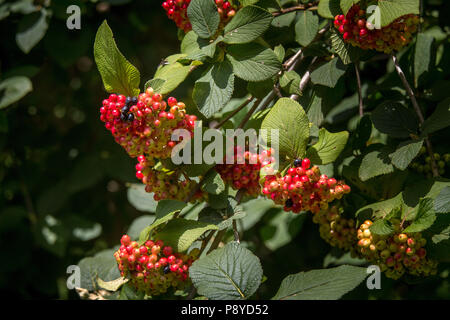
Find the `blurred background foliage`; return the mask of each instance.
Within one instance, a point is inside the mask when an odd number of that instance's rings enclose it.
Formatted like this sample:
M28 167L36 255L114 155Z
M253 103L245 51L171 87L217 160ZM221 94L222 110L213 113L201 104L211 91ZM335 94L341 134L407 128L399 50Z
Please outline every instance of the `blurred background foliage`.
M0 267L0 295L11 298L71 299L79 296L66 288L66 268L83 258L117 245L122 234L127 231L133 220L145 214L137 209L151 211L152 202L139 185L129 185L137 182L134 173L135 162L116 144L99 119L99 107L106 94L94 62L92 49L96 30L106 17L121 51L140 71L143 81L151 79L157 67L166 56L180 52L176 25L166 17L159 0L52 0L0 0L0 173L0 248L2 256ZM340 257L320 238L317 225L313 224L309 215L290 215L273 208L270 201L254 200L243 205L248 211L242 226L245 231L244 242L260 258L267 278L259 292L260 298L271 298L286 274L350 262L356 264L349 256ZM338 97L324 91L325 121L332 130L356 129L358 104L355 77L347 77L338 82ZM448 276L411 287L403 282L395 282L383 277L383 289L372 293L362 287L348 294L346 298L449 298ZM363 68L364 89L370 92L366 107L373 108L370 102L399 92L391 89L400 85L394 74L386 77L386 59L373 61ZM447 5L441 15L435 14L436 33L441 39L440 61L446 73L441 79L439 92L448 96L449 47L447 22L442 17L449 17ZM73 3L81 8L81 30L67 30L67 7ZM174 93L178 97L188 97L193 82L188 80ZM427 11L441 10L442 1L427 1ZM270 29L267 35L280 36L280 30ZM285 33L283 42L289 42L291 35ZM373 139L386 139L375 135ZM17 100L7 105L9 99Z

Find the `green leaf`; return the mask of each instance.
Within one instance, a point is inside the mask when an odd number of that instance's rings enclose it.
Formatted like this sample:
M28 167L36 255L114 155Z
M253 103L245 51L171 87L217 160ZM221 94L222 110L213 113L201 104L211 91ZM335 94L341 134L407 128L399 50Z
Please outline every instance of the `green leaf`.
M332 133L328 132L325 128L321 128L319 132L319 139L317 143L310 147L307 151L307 157L315 164L327 164L335 161L344 148L347 142L349 135L348 131L344 131L336 133Z
M189 31L184 37L181 43L181 53L188 55L200 51L203 47L207 46L210 42L209 40L201 38L193 31Z
M340 5L342 12L346 15L349 9L355 4L361 1L359 0L340 0Z
M394 231L394 229L392 225L389 221L382 219L378 219L380 220L376 220L370 227L370 231L374 234L383 236L392 234Z
M215 194L216 195L222 193L225 189L225 185L220 175L220 174L215 171L211 171L205 176L202 187L203 190L211 194Z
M395 138L409 138L411 134L417 135L418 126L418 122L415 116L410 109L408 109L398 102L386 101L381 104L373 111L371 116L373 124L380 132L385 133Z
M347 67L341 62L339 58L336 57L330 61L322 65L316 69L311 73L311 80L314 84L318 84L333 88L335 87L340 77L344 75Z
M248 90L250 94L256 98L262 99L263 98L270 92L273 90L273 84L274 86L273 80L270 78L263 81L255 82L249 82L247 86L247 90Z
M366 181L374 177L390 173L394 171L394 167L391 162L389 158L390 150L387 148L382 148L382 149L369 152L369 153L364 156L359 169L359 176L362 181Z
M157 78L155 78L146 82L144 88L146 89L149 87L153 88L155 92L161 92L163 89L166 80Z
M388 25L396 19L402 16L409 14L414 14L418 15L420 13L419 6L419 0L384 0L382 1L378 1L377 4L380 10L381 26L382 28ZM346 1L352 1L348 0Z
M261 8L256 6L246 6L238 11L231 21L226 26L224 30L224 42L229 44L246 43L253 41L263 34L268 28L272 20L272 14Z
M285 72L284 72L279 81L282 88L287 94L301 94L299 87L301 79L300 75L296 72L293 70Z
M436 198L434 204L434 210L438 213L446 213L450 212L450 187L444 187Z
M78 265L80 269L81 280L80 283L80 287L86 289L90 291L98 290L99 288L97 281L98 278L103 279L103 281L111 281L116 279L120 277L120 273L118 268L117 263L113 255L115 250L111 249L107 249L109 250L104 250L98 253L93 257L88 257L83 259L79 261Z
M29 78L22 76L17 76L8 78L0 82L0 109L4 108L19 100L25 96L25 95L33 90L33 86Z
M279 130L279 150L280 154L288 155L293 159L305 156L306 147L309 137L309 121L305 112L302 106L294 100L287 98L281 98L276 103L264 119L261 126L261 129L267 129L268 133L268 143L272 142L272 129Z
M188 220L180 218L178 218L169 221L155 236L155 240L162 239L166 245L173 247L176 252L183 252L187 250L191 245L195 241L205 232L211 230L217 230L218 228L216 225L192 220Z
M155 221L149 226L142 230L139 237L139 241L140 243L144 242L149 239L152 231L157 227L163 224L172 219L175 214L183 209L187 205L185 202L174 200L159 200L156 210L156 214L155 212L156 217Z
M331 45L334 51L338 54L342 61L345 65L353 62L357 60L361 51L358 48L353 46L349 43L345 42L340 34L333 27L333 29L330 39L331 37Z
M47 10L41 9L40 11L24 16L20 22L19 26L19 30L16 34L16 40L17 44L21 50L25 53L29 53L32 48L44 37L47 31L48 27L47 19L50 14Z
M320 0L318 6L318 14L322 17L328 19L334 19L335 16L341 13L340 2L340 0Z
M418 154L423 144L423 140L410 140L401 142L398 146L396 150L390 155L392 163L394 166L401 170L405 170L411 162Z
M205 223L217 225L219 231L231 227L234 220L238 220L246 217L246 213L241 206L239 206L234 198L225 196L225 206L222 208L205 207L199 214L197 220Z
M105 20L99 28L96 35L94 46L94 56L97 66L102 78L104 86L107 92L113 92L129 96L136 96L139 94L140 74L138 70L130 63L126 59L119 51L114 40L112 31Z
M165 59L167 63L159 67L156 72L154 76L155 80L157 78L163 80L165 80L160 91L161 94L166 94L177 88L179 84L183 82L189 74L191 70L191 65L184 65L177 61L187 55L182 54L176 54L170 56Z
M127 196L128 200L137 210L147 212L155 212L158 203L153 199L153 193L147 193L145 190L145 185L141 184L131 184L127 191Z
M435 61L436 55L434 54L434 50L433 46L434 42L434 38L432 36L422 33L418 33L414 51L414 82L416 89L418 86L420 81L435 65Z
M414 211L415 217L411 225L410 225L403 231L406 233L410 233L421 232L427 229L432 226L432 225L436 219L436 214L433 208L434 200L430 198L425 198L420 200L417 210Z
M196 81L192 97L199 110L205 117L209 118L222 109L225 104L230 100L234 90L234 76L231 64L225 60L220 63L213 64L202 77Z
M192 0L189 5L187 11L187 15L192 26L193 31L201 38L210 38L214 36L216 32L220 22L220 17L214 0Z
M435 110L430 117L426 119L422 126L422 136L427 135L434 132L450 126L450 98L448 98L438 104Z
M285 54L285 50L283 46L281 44L275 47L274 48L274 52L281 64L284 60Z
M121 277L111 281L104 281L98 277L97 282L100 287L109 291L113 291L114 292L118 290L118 289L129 281L129 279L122 277Z
M296 12L294 11L295 12L290 12L285 14L279 15L275 17L274 18L271 23L271 26L278 28L286 28L290 27L290 26L295 19L296 17Z
M230 45L228 48L228 53L226 56L233 66L233 71L237 77L247 81L262 81L270 78L281 70L281 64L274 52L270 49L256 43L250 43L246 44Z
M295 39L298 43L304 47L308 45L313 41L316 36L319 29L319 17L311 11L301 11L298 15L298 19L295 25Z
M252 252L236 242L230 242L225 247L215 250L209 254L193 263L189 270L190 277L199 294L207 297L213 300L237 300L248 299L258 288L261 282L263 271L259 259Z
M288 276L283 280L277 294L271 299L278 300L336 300L342 297L343 295L357 287L367 276L366 268L344 265L334 268L319 270L313 270L306 272L302 272Z

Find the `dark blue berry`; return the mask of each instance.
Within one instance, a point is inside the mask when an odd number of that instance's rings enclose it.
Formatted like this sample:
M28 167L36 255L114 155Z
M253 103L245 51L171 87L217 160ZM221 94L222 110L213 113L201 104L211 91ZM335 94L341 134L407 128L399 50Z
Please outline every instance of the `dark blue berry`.
M121 110L122 113L128 113L128 112L130 108L129 106L124 106Z
M285 206L288 207L288 208L293 206L293 202L292 199L287 199L285 203Z
M302 163L302 160L300 159L295 159L294 162L294 167L300 167Z
M130 103L132 98L131 97L127 97L125 103L125 105L129 105Z
M170 272L170 266L168 265L166 265L163 270L163 273L166 274Z
M138 101L137 97L133 97L132 96L131 101L133 105L137 103Z
M128 117L127 113L121 113L120 118L122 121L126 121L128 118Z
M133 121L134 119L134 114L133 113L129 113L128 115L128 119L127 117L128 121Z

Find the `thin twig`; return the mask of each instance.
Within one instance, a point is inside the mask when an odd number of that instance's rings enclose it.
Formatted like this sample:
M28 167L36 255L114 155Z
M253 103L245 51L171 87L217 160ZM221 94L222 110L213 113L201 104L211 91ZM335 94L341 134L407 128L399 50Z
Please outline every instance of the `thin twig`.
M259 99L257 99L252 107L241 122L238 127L238 129L242 129L250 118L255 111L259 106L259 104L261 100Z
M215 237L213 242L210 247L207 253L208 254L217 248L226 232L226 229L221 229L223 230L218 231Z
M361 85L361 81L359 67L359 61L357 61L354 63L356 76L357 82L358 91L359 103L359 113L360 117L363 117L364 109L362 93Z
M299 86L299 90L301 94L302 93L309 82L311 73L313 68L313 64L316 62L317 58L318 57L314 57L310 64L310 65L301 79ZM291 99L296 100L300 97L299 96L298 94L292 94L290 97Z
M240 111L244 108L252 101L253 97L254 96L250 96L237 108L229 115L219 123L212 128L214 129L218 129Z
M315 2L309 3L295 6L288 8L282 9L279 11L273 12L272 14L274 17L292 12L296 11L307 10L316 10L319 8L317 7L318 1Z
M392 59L396 70L409 96L414 109L419 119L420 124L424 124L424 118L422 112L418 103L415 97L414 93L405 76L404 73L399 64L396 56L392 54ZM439 175L438 169L434 155L431 143L429 140L428 135L425 140L426 147L431 160L431 168L433 173L433 177L438 177Z

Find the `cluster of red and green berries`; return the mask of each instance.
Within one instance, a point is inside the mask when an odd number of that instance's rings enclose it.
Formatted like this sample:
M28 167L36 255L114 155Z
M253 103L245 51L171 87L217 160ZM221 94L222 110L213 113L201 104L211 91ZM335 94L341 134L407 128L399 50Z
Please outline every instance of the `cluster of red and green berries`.
M192 0L170 0L163 2L162 7L164 8L169 19L173 20L176 24L178 28L182 30L186 33L192 29L192 26L187 15L187 9L191 1ZM237 7L233 5L228 1L224 0L215 0L221 20L221 25L226 23L236 14Z
M313 222L319 225L320 236L328 243L332 246L335 247L353 252L357 233L356 230L356 224L354 219L349 219L343 216L342 207L337 204L332 206L327 210L322 210L313 215Z
M197 188L197 182L184 175L178 171L168 171L156 170L153 166L154 164L152 160L147 160L145 156L142 155L138 157L138 163L136 166L136 177L145 184L145 191L149 193L154 193L154 200L159 201L165 199L184 201L190 195L191 191ZM208 195L200 189L193 195L191 201L194 202L204 198Z
M229 184L232 188L237 190L241 189L245 190L245 195L257 197L261 192L261 188L259 184L260 176L260 169L276 161L273 155L274 149L263 150L260 154L242 150L238 147L234 147L234 156L232 164L226 164L226 162L215 167L216 171L220 174L225 183Z
M266 175L262 191L264 195L273 200L276 204L283 205L285 211L290 211L297 213L304 211L310 211L317 214L319 211L328 209L328 203L336 199L340 199L345 194L350 192L350 187L342 181L338 181L334 178L330 178L326 175L321 173L319 167L311 165L310 161L307 157L302 160L297 158L294 162L294 166L288 169L285 177L280 174L274 175Z
M179 289L183 289L188 281L188 270L192 263L198 258L199 250L195 249L188 254L177 253L173 251L172 247L164 245L163 241L159 240L155 241L150 240L146 241L143 245L139 245L137 241L132 241L128 235L123 235L121 239L121 246L114 254L120 272L123 277L129 277L131 283L138 291L142 291L149 295L158 295L167 292L168 288Z
M410 168L419 173L427 176L427 178L432 178L431 157L426 154L426 148L423 146L420 150L418 155L410 165ZM441 176L444 176L446 172L446 167L450 167L450 153L442 154L434 153L434 158L438 167L438 171Z
M415 15L411 14L400 17L387 26L377 29L371 22L367 21L366 12L357 3L348 11L346 15L337 15L333 23L342 35L344 40L354 46L357 46L365 50L369 49L373 49L381 52L388 53L399 50L406 45L412 40L412 34L416 32L419 21L419 17Z
M422 276L435 275L437 270L437 262L427 258L427 252L425 248L426 241L420 233L415 233L409 234L402 232L401 220L395 219L391 221L394 227L394 233L387 236L383 236L374 234L370 231L370 227L373 223L367 219L359 228L357 232L358 244L359 253L370 262L377 264L387 277L397 279L406 273L417 276Z
M105 127L111 132L115 139L127 152L132 157L136 157L143 154L152 158L165 159L170 157L173 148L178 142L171 140L172 132L177 129L185 129L192 133L196 120L196 116L186 114L184 103L178 101L172 97L168 97L167 102L162 99L161 94L155 93L153 89L149 87L145 92L136 97L126 97L123 95L111 94L108 99L103 100L102 107L99 109L101 114L100 119L105 123Z

